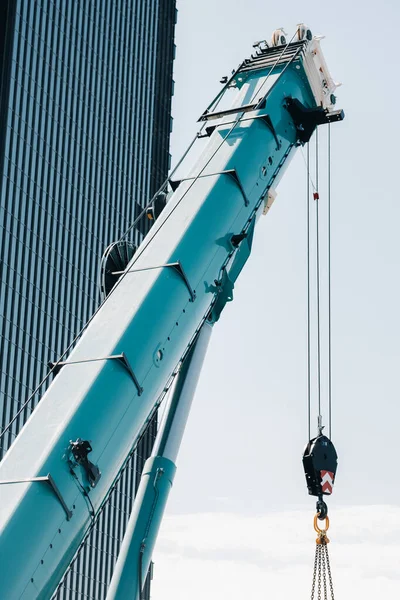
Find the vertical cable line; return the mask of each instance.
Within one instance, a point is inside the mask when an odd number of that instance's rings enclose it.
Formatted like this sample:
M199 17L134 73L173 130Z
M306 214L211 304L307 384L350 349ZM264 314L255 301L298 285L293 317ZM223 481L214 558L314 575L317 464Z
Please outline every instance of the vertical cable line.
M331 440L332 430L332 392L331 349L331 132L330 123L328 123L328 165L327 169L328 197L327 201L328 203L328 222L327 226L328 232L327 231L328 243L328 407L329 429L329 437Z
M306 202L307 220L306 230L307 244L307 395L308 417L308 439L311 439L311 338L310 323L311 319L310 310L310 237L310 178L309 174L310 152L309 143L307 143L307 154L306 163L307 169L307 184L306 188L307 198Z
M316 206L316 281L317 307L317 380L318 386L317 390L318 404L318 425L321 425L321 344L320 311L320 268L319 245L319 200L317 195L315 200ZM316 130L315 153L316 189L318 195L319 183L319 166L318 153L319 147L318 132L318 127Z

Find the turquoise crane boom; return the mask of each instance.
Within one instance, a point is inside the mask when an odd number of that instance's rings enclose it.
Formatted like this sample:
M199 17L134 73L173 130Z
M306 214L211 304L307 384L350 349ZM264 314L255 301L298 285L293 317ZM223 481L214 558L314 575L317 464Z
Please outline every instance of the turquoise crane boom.
M343 113L334 109L334 84L327 69L317 38L313 38L307 28L299 27L296 41L288 44L280 31L274 35L272 47L260 42L255 54L243 62L227 83L221 95L233 94L233 106L223 111L213 104L199 119L206 124L197 143L205 146L188 175L179 181L169 181L173 191L165 207L105 302L95 316L11 447L0 465L1 512L0 516L1 594L7 600L44 600L50 598L133 447L181 364L189 353L204 323L217 321L227 301L232 300L234 283L250 254L255 224L261 214L267 212L275 196L274 189L298 146L308 141L317 125L342 119Z

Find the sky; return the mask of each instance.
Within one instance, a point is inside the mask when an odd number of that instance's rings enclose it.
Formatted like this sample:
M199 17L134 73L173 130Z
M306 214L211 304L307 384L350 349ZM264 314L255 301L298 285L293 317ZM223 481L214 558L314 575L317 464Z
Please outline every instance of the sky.
M398 466L400 296L399 273L400 263L398 181L399 166L397 100L400 90L397 61L400 9L394 0L373 3L337 1L333 4L288 0L284 3L236 0L178 0L177 51L174 72L172 155L174 165L198 129L197 119L220 88L219 80L251 54L254 40L269 39L273 29L283 26L290 38L299 22L306 22L313 32L327 36L321 44L333 78L344 85L337 89L338 105L345 110L345 121L332 126L331 186L332 200L332 438L340 458L334 494L330 499L332 571L338 598L392 599L400 597L400 482ZM306 269L306 174L303 156L298 152L277 189L278 195L270 212L256 226L252 255L235 286L234 301L227 305L214 331L177 463L178 469L154 557L153 600L264 598L284 599L309 597L315 544L312 525L315 503L307 494L301 460L307 438ZM321 224L322 394L324 421L327 413L327 327L326 228ZM322 223L326 222L327 129L320 128L320 207ZM314 387L312 432L316 431L316 411Z

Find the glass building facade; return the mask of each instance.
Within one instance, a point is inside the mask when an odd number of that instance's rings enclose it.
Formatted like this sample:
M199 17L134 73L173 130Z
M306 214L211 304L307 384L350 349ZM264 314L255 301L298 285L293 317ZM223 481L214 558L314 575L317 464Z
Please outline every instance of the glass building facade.
M175 0L5 0L0 7L0 426L0 457L4 454L39 401L48 383L48 363L57 359L73 341L99 303L98 274L101 256L108 245L119 239L167 176L171 119L172 72L174 53ZM105 597L144 461L150 452L156 429L154 420L129 460L108 501L57 591L56 598L87 598L99 600ZM131 241L138 245L149 223L143 218L132 231Z

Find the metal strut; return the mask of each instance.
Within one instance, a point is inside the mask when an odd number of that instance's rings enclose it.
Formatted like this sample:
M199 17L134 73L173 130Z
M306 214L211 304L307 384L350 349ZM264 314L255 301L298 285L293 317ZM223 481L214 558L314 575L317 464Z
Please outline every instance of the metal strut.
M173 263L168 263L161 265L141 268L139 269L131 269L128 271L126 271L126 274L134 273L162 268L171 268L175 270L183 280L190 294L190 301L193 302L196 298L196 291L192 287L189 281L180 261L177 261ZM125 272L114 272L113 275L119 275Z
M266 103L266 99L264 98L260 101L253 104L244 105L230 109L224 110L223 111L207 112L203 113L198 120L198 122L221 118L227 116L235 114L249 112L254 110L258 110L264 108Z
M281 144L278 139L276 131L268 114L260 114L247 118L243 118L239 121L242 123L249 121L254 121L259 120L266 125L273 135L277 145L276 150L280 150ZM234 125L237 121L226 121L220 124L212 125L208 126L204 128L205 134L200 133L197 137L200 139L203 138L210 137L217 128L222 127L229 125Z
M67 516L67 520L71 520L73 513L68 507L59 489L55 483L50 473L46 476L39 477L22 479L12 480L0 481L0 485L4 485L24 483L31 483L36 482L43 483L47 483L50 487L52 491L59 501L63 508Z
M246 194L237 172L235 168L231 169L225 170L219 172L207 174L200 174L196 176L184 178L180 180L170 180L169 182L173 191L175 191L183 181L194 181L201 178L216 176L224 175L228 175L236 184L239 188L241 192L245 202L245 206L249 206L249 201Z
M53 375L57 375L63 366L84 363L95 362L105 360L116 360L120 362L129 373L138 391L139 397L143 392L143 388L140 384L124 352L120 354L103 357L73 361L49 362L48 365L53 371Z

